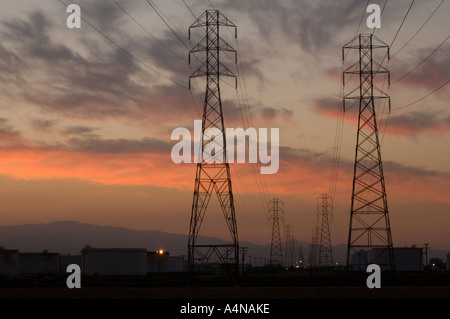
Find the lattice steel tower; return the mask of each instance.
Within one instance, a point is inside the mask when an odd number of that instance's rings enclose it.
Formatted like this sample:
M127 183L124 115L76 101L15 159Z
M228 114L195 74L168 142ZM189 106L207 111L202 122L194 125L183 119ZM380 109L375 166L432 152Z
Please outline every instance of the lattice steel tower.
M308 259L308 263L311 268L315 268L319 265L318 261L319 249L319 227L317 226L313 229L312 234L312 236L309 254Z
M275 265L282 265L283 261L282 247L281 240L280 226L280 222L283 218L283 202L278 198L274 198L269 201L269 217L272 221L272 236L271 243L270 260L270 264Z
M318 261L319 267L333 267L333 258L332 251L330 230L329 225L329 217L331 216L333 207L332 201L332 197L327 194L321 194L317 200L317 205L318 217L320 217L321 222L320 237L318 257Z
M237 276L239 272L239 247L237 226L230 174L230 168L227 160L225 131L219 82L221 76L230 76L236 78L234 74L220 62L220 51L226 51L234 53L237 60L236 51L219 36L220 27L230 27L235 29L235 38L237 34L236 26L217 10L207 10L189 27L189 39L192 28L202 27L206 32L205 37L196 45L192 49L189 54L189 62L191 54L205 52L205 60L189 78L189 83L192 78L202 76L206 77L206 89L202 122L201 147L200 155L202 158L197 165L188 243L188 266L190 272L203 269L213 255L218 259L213 261L219 263L223 270L234 271ZM201 244L197 243L198 234L209 203L210 198L213 192L217 194L220 205L231 236L231 244ZM211 154L212 158L203 158L205 148L215 149ZM208 136L204 139L206 130L215 131L214 136Z
M285 266L288 267L294 267L295 265L295 240L293 236L293 226L290 224L285 224Z
M359 86L343 97L344 113L350 106L345 101L354 100L359 101L359 112L353 183L347 256L347 268L364 270L367 264L376 263L388 270L394 270L393 248L386 193L377 125L375 102L388 101L390 106L390 97L377 87L374 82L387 75L389 83L389 71L382 65L385 57L389 57L389 46L373 35L360 35L343 47L343 59L345 63L345 50L358 50L359 60L343 70L343 81L345 87L347 76L359 75Z

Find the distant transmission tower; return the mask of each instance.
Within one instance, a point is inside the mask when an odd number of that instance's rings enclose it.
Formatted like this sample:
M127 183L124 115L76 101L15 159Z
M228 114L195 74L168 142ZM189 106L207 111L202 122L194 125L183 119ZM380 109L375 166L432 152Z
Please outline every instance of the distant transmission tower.
M319 228L317 225L313 230L311 243L310 247L308 263L310 267L311 268L315 268L319 265L318 261L319 249Z
M318 218L319 216L321 221L320 236L319 248L318 257L318 261L319 267L333 267L333 258L332 251L330 230L329 225L329 216L331 216L333 206L332 201L332 197L327 194L323 194L318 197L317 202Z
M298 262L298 264L299 268L303 268L305 265L304 254L303 249L301 245L298 245L298 254L297 258L296 263Z
M286 246L285 253L285 266L288 267L294 267L295 265L295 244L293 234L293 226L290 224L285 224L285 248Z
M236 78L234 74L220 62L220 51L228 51L234 53L236 58L236 51L219 36L220 27L230 27L235 28L235 38L236 36L236 26L217 10L207 10L189 27L189 37L192 28L202 27L206 32L205 37L191 50L189 55L199 52L206 52L205 60L190 77L189 82L193 77L206 76L206 89L202 122L201 147L201 153L202 159L197 165L189 234L188 251L188 268L190 272L204 269L213 254L218 258L214 261L221 265L224 270L233 270L237 276L239 272L239 247L237 226L230 174L230 168L227 160L225 131L219 82L221 76L228 76ZM231 236L231 244L197 244L198 235L212 192L217 194L221 208ZM214 148L214 158L203 158L203 152L206 147ZM204 137L206 129L213 129L218 132L214 138L210 137L204 141Z
M269 217L272 221L272 236L271 243L270 260L270 264L275 265L282 265L283 261L282 246L281 242L280 223L280 219L282 222L283 214L283 202L278 198L274 198L269 201Z
M389 71L381 65L385 59L378 61L378 55L374 57L375 52L386 52L384 56L389 58L389 46L373 35L360 35L343 47L343 60L345 50L358 50L359 60L343 71L343 82L346 83L346 75L359 75L359 86L352 90L349 94L345 95L343 100L344 112L350 107L345 102L349 100L359 100L359 112L353 183L347 256L347 267L360 270L368 264L375 263L389 270L394 270L393 248L383 170L375 109L375 100L387 99L391 103L388 95L375 86L374 82L379 74L387 74L389 82Z

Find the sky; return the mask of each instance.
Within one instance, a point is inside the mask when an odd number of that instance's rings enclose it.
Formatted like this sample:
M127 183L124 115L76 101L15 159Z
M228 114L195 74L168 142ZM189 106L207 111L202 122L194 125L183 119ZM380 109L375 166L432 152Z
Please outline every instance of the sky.
M120 226L141 230L151 229L183 234L188 234L192 202L196 164L175 164L171 161L172 131L179 127L193 128L194 119L201 120L205 83L204 78L193 79L189 90L189 78L204 56L198 55L188 65L188 52L204 35L201 28L193 29L188 40L188 28L206 9L218 9L237 26L237 39L225 28L221 33L226 41L238 51L238 65L230 54L223 55L222 62L238 76L238 87L227 77L221 81L225 127L280 128L280 167L276 174L260 176L257 164L230 164L239 240L260 244L270 243L271 233L267 202L276 196L284 202L284 223L292 224L295 240L309 242L317 222L317 197L333 190L334 209L331 224L332 245L346 244L350 214L352 172L356 140L357 116L354 108L339 116L343 93L353 89L353 81L342 88L342 70L344 65L355 61L351 54L342 62L342 47L360 33L371 33L390 46L390 86L381 83L391 100L391 113L386 103L376 108L393 241L399 247L429 243L432 248L450 250L450 112L448 105L450 86L449 26L450 2L441 0L419 1L375 1L351 0L340 1L198 0L118 0L114 1L0 0L0 197L2 205L0 226L71 220L102 225ZM217 204L212 200L199 235L230 238ZM381 29L369 29L366 24L369 14L364 11L369 3L381 5ZM66 21L68 15L65 4L76 3L81 7L81 28L67 28ZM339 155L339 170L335 181L331 177L336 150ZM336 138L342 143L336 149Z

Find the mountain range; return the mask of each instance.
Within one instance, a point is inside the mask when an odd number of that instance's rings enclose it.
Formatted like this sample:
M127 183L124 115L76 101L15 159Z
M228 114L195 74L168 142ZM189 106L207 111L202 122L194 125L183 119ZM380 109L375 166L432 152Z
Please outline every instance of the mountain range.
M0 226L0 246L6 249L17 249L21 252L40 252L45 251L76 255L87 245L98 248L144 248L149 251L162 249L169 252L173 256L187 255L187 248L188 236L184 234L169 233L156 230L137 230L121 227L96 225L72 221L57 221L59 222L8 226ZM240 247L247 247L246 255L253 258L253 264L258 263L258 259L269 258L270 250L270 244L260 245L249 242L240 242ZM333 249L333 259L341 264L345 264L346 252L346 245L335 245ZM310 243L296 241L296 255L301 250L303 254L303 259L307 259L309 251ZM198 243L207 243L222 244L227 242L219 238L199 236ZM429 249L428 254L429 258L436 257L444 259L447 252Z
M156 230L137 230L121 227L96 225L71 221L57 221L59 222L5 226L0 226L0 245L6 249L17 249L21 252L40 252L45 250L62 254L78 254L87 245L98 248L144 248L149 251L162 249L174 256L187 255L188 236L184 234L169 233ZM247 242L240 242L240 247L247 247L247 255L259 258L269 258L270 250L270 244L260 245ZM223 244L227 242L219 238L199 236L198 243ZM299 242L297 246L302 245L304 253L307 253L308 244Z

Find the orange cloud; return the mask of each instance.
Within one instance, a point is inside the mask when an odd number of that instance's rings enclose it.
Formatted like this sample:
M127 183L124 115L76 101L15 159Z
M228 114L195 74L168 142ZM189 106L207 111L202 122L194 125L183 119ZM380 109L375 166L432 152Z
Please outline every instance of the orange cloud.
M60 179L71 178L101 183L106 185L117 184L148 185L163 187L184 188L193 183L183 183L188 179L187 171L179 168L171 162L170 155L134 153L128 154L111 154L75 152L60 150L43 151L39 150L0 150L0 174L7 175L17 179ZM195 172L193 165L191 170Z
M0 174L23 180L44 179L76 179L108 185L145 185L189 191L193 189L195 174L195 164L174 164L170 157L170 152L142 153L138 152L118 153L109 153L78 151L71 151L56 149L1 149L0 154ZM255 193L267 191L278 196L287 195L314 199L320 194L329 190L332 159L323 154L305 150L280 147L280 165L277 173L270 175L260 175L259 166L254 164L230 164L234 191L241 193ZM450 202L447 191L450 187L450 176L444 173L432 172L417 168L406 167L397 163L385 162L385 175L388 198L394 198L398 201L423 201ZM341 164L336 186L336 200L346 202L351 194L352 174L353 163L341 159Z

